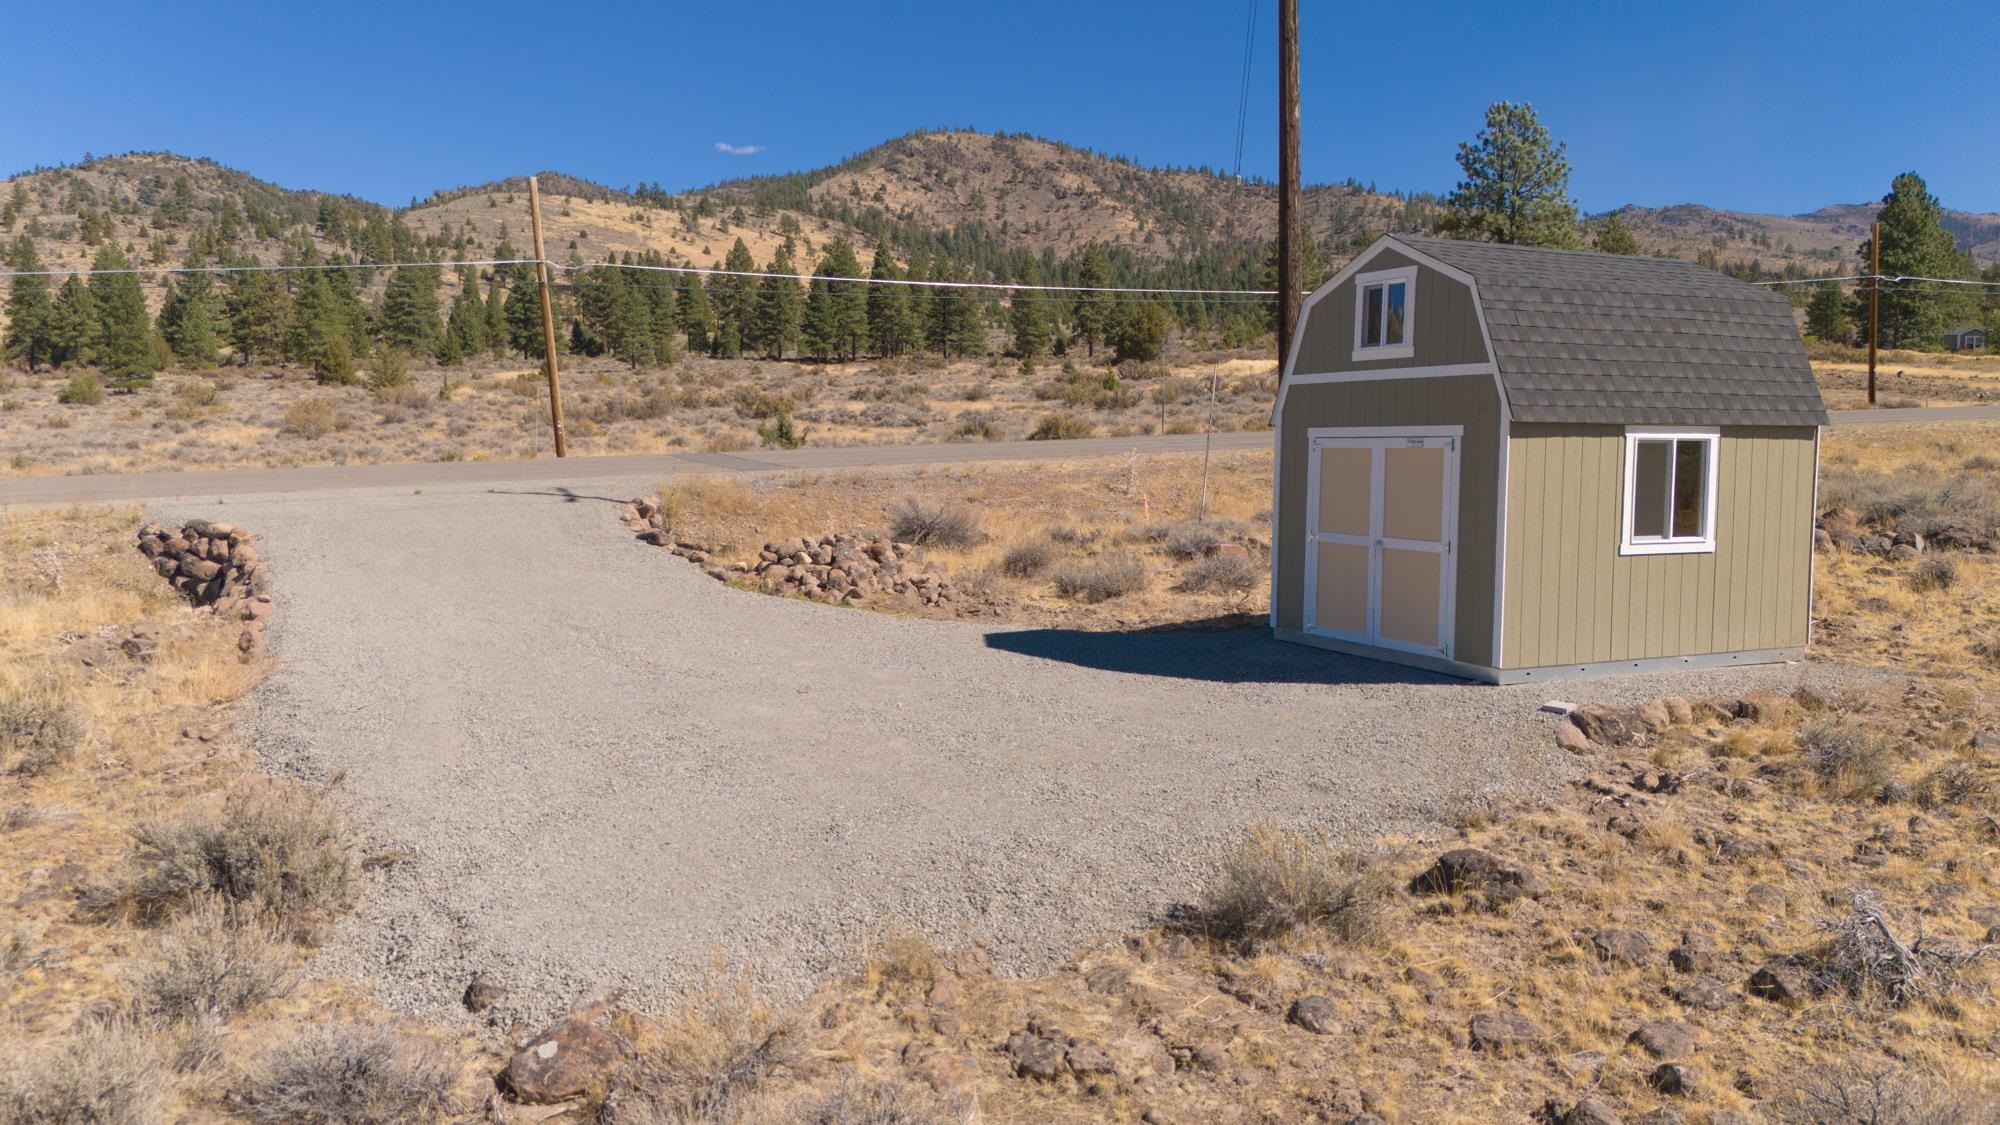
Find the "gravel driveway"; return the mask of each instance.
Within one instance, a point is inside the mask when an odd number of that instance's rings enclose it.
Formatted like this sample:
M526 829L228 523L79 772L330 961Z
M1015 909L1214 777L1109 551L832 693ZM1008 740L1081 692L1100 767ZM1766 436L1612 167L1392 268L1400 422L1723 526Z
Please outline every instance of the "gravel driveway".
M1326 826L1360 840L1385 831L1421 831L1456 800L1553 784L1572 767L1552 744L1543 699L1634 698L1798 681L1797 667L1503 688L1476 686L1274 642L1258 633L1091 638L902 619L739 592L630 537L611 502L649 490L650 479L495 493L477 487L256 496L163 508L157 516L222 518L262 533L281 613L271 639L283 667L253 698L251 730L270 768L331 779L377 844L409 853L376 882L321 955L322 969L368 980L391 1005L417 1012L449 1009L475 971L509 988L508 1014L531 1019L614 985L641 1003L663 1004L725 956L785 995L851 964L873 934L912 927L949 946L980 939L1003 971L1048 970L1089 939L1143 922L1195 894L1219 852L1258 819Z

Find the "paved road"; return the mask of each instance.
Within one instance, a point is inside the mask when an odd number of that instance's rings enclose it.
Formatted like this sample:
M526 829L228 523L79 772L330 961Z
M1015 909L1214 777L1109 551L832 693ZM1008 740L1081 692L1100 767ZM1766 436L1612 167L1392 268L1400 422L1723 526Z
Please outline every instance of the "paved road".
M378 845L407 853L338 928L319 966L367 981L401 1010L448 1012L476 970L509 986L511 1017L532 1021L612 985L660 1005L708 969L719 950L786 994L852 964L868 939L895 927L924 931L949 946L981 938L1005 970L1050 970L1082 944L1140 923L1195 895L1222 850L1259 819L1324 826L1341 835L1423 831L1461 799L1555 783L1576 767L1553 746L1545 687L1487 688L1273 641L1259 629L1207 635L1083 634L911 619L761 596L725 586L624 530L614 501L658 483L651 464L643 477L602 480L586 490L463 482L437 487L256 495L156 506L156 518L217 514L259 532L275 577L277 674L252 697L250 735L271 768L331 780ZM1564 684L1563 697L1584 700L1819 682L1823 667L1772 667Z
M474 484L563 484L623 477L649 480L648 488L664 477L681 473L752 472L779 469L821 470L1121 454L1136 449L1147 454L1201 450L1200 434L1145 437L923 445L867 446L717 454L631 455L532 460L239 469L191 472L0 478L0 507L12 505L140 501L365 488L410 488ZM2000 404L1955 407L1834 411L1832 424L1843 427L1984 420L2000 420ZM1269 432L1214 434L1214 447L1219 450L1269 449Z

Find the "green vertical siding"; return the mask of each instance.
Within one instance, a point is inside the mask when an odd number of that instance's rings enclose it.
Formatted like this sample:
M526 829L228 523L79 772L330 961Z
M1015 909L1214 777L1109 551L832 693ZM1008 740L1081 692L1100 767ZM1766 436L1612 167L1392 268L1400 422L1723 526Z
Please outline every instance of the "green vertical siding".
M1344 383L1295 385L1288 392L1279 431L1278 492L1274 515L1276 578L1273 594L1277 627L1295 632L1303 627L1305 534L1309 462L1308 429L1323 427L1394 427L1428 425L1458 425L1464 428L1459 452L1458 523L1455 541L1456 620L1453 659L1476 664L1492 664L1492 633L1500 439L1500 402L1492 375L1373 380Z
M1620 556L1624 458L1623 427L1598 425L1516 425L1511 430L1501 668L1526 668L1804 646L1806 641L1816 432L1809 427L1728 427L1723 430L1717 469L1716 549L1712 554Z
M1293 370L1304 374L1367 370L1391 372L1396 369L1486 362L1488 358L1475 304L1468 287L1432 269L1421 268L1417 278L1411 337L1414 355L1408 358L1359 362L1353 360L1355 317L1353 282L1346 282L1310 306ZM1418 264L1404 255L1386 249L1367 264L1362 272L1394 269Z

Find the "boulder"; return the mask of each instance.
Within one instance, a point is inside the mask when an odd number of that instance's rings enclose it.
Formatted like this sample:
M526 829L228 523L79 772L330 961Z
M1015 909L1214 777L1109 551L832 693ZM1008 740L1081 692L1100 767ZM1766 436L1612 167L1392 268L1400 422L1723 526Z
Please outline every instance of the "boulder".
M1675 985L1669 989L1669 995L1685 1008L1709 1011L1720 1011L1726 1009L1736 1002L1737 995L1713 979L1707 978L1697 978Z
M1811 1000L1814 993L1811 975L1801 967L1786 960L1774 960L1756 970L1748 980L1748 990L1751 995L1789 1006L1801 1005Z
M1607 1103L1594 1097L1585 1097L1560 1117L1560 1125L1622 1125L1622 1120Z
M1594 704L1577 707L1569 717L1590 741L1607 746L1625 746L1637 740L1641 727L1633 711Z
M505 998L506 992L502 986L481 975L475 975L469 983L462 997L462 1003L467 1010L476 1013L483 1012L491 1008Z
M1714 965L1718 951L1717 943L1703 935L1684 934L1680 943L1668 952L1669 961L1675 970L1682 973L1697 973L1709 971Z
M1700 1031L1693 1025L1677 1019L1661 1019L1644 1023L1630 1035L1628 1042L1637 1044L1648 1054L1655 1058L1668 1060L1685 1059L1691 1056L1699 1045Z
M1459 848L1440 855L1431 867L1416 877L1410 884L1411 893L1434 895L1479 890L1495 903L1538 897L1543 891L1541 880L1525 867L1477 848Z
M1558 747L1574 754L1584 754L1590 752L1592 747L1589 739L1570 718L1565 717L1556 724L1555 740Z
M1655 699L1640 705L1636 712L1639 723L1650 733L1661 734L1672 728L1674 720L1665 700Z
M1687 725L1693 723L1695 716L1695 711L1691 701L1681 697L1669 697L1663 701L1674 725Z
M1067 1047L1060 1039L1027 1032L1013 1034L1009 1039L1005 1051L1012 1061L1017 1076L1053 1082L1063 1074L1066 1066Z
M1321 995L1307 995L1297 999L1289 1009L1288 1020L1307 1031L1321 1035L1332 1034L1340 1029L1338 1010L1328 997Z
M1694 1095L1697 1089L1693 1069L1682 1063L1668 1062L1657 1066L1647 1077L1647 1084L1660 1093L1671 1096L1689 1097Z
M1632 930L1609 928L1596 932L1590 939L1590 946L1600 961L1621 963L1633 966L1643 965L1650 957L1652 948L1651 940L1644 934Z
M1474 1048L1489 1053L1528 1047L1541 1043L1546 1037L1544 1030L1530 1019L1514 1011L1493 1011L1474 1016L1468 1026L1469 1041Z
M1796 716L1798 709L1796 701L1791 697L1782 693L1769 691L1759 691L1745 694L1736 700L1734 711L1736 717L1753 722L1771 725L1783 724Z
M1067 1048L1064 1057L1070 1071L1080 1077L1088 1077L1098 1075L1115 1075L1117 1068L1111 1056L1098 1047L1085 1043L1075 1043Z
M501 1086L517 1100L531 1104L551 1104L579 1096L603 1079L630 1049L623 1039L597 1027L594 1021L580 1014L570 1016L542 1032L513 1054L498 1078Z

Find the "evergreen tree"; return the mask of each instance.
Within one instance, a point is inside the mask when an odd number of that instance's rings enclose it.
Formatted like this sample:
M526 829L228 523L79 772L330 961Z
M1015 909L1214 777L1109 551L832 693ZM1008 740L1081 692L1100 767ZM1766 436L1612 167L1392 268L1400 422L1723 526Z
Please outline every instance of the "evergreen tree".
M1011 295L1009 311L1009 325L1012 335L1014 352L1023 358L1031 360L1040 356L1047 350L1053 340L1053 329L1050 323L1048 302L1044 293L1030 290L1015 290ZM1039 267L1030 264L1023 272L1019 280L1026 285L1042 284Z
M1075 334L1085 343L1087 356L1094 356L1096 344L1107 336L1112 311L1107 293L1077 292L1074 298L1071 321ZM1111 282L1105 248L1094 240L1084 248L1076 270L1076 285L1085 289L1106 287Z
M925 325L925 344L947 359L954 355L976 354L984 351L984 314L975 291L957 287L934 287L927 290L928 314ZM947 282L960 280L942 261L933 264L930 280Z
M789 238L774 255L765 277L758 284L750 332L743 342L748 346L763 350L772 360L782 359L787 353L796 349L800 335L801 297L799 284L792 276L795 272Z
M284 354L290 333L292 307L290 295L280 275L260 270L229 273L225 304L229 337L238 357L244 362L276 360ZM233 264L256 265L255 259L243 259Z
M102 334L101 321L97 303L87 283L81 276L71 275L58 290L49 328L52 364L60 366L93 362L97 357Z
M379 321L381 338L385 343L412 353L431 353L436 350L442 330L437 292L438 276L433 267L402 266L392 273L380 300Z
M1641 250L1633 233L1617 213L1613 213L1605 221L1596 234L1593 247L1599 252L1622 255L1638 255Z
M477 267L461 267L461 290L453 301L445 329L446 343L440 346L441 363L446 347L453 348L459 357L459 362L483 352L487 346L487 328L485 307L479 292Z
M861 341L868 331L867 288L860 284L829 279L862 277L861 266L852 244L844 239L835 239L828 247L817 268L807 296L804 318L804 338L807 348L818 358L852 359L858 357Z
M1530 105L1501 101L1488 107L1485 126L1472 143L1461 143L1457 159L1465 177L1445 200L1449 209L1441 228L1460 237L1534 246L1567 247L1575 245L1577 212L1567 193L1570 170L1563 143L1554 141Z
M214 288L211 274L190 271L177 277L160 310L158 321L159 330L175 357L182 364L195 367L213 367L220 359ZM186 264L198 270L204 263L200 255L191 255Z
M152 322L138 277L128 271L131 265L115 241L106 243L94 256L89 288L97 306L101 336L97 361L116 386L131 387L149 383L154 372L162 366L160 351L155 345Z
M1117 360L1149 362L1159 359L1172 321L1165 306L1156 301L1148 300L1129 310L1119 321L1115 329L1113 342Z
M721 268L729 273L716 275L710 285L709 294L722 335L740 347L749 346L754 335L749 326L756 302L758 280L745 275L755 272L757 267L746 244L739 236L734 242Z
M577 332L572 347L593 355L608 353L629 363L636 369L654 360L656 351L652 326L652 310L646 295L623 269L607 266L590 269L580 281L577 294Z
M23 363L31 373L56 363L54 331L56 311L48 280L45 276L15 276L11 281L5 306L6 330L0 349L6 359ZM7 257L7 264L11 270L34 272L43 268L31 238L25 233L16 238Z
M1917 276L1935 278L1968 279L1976 276L1971 259L1959 249L1953 236L1941 226L1942 208L1919 175L1909 172L1896 176L1878 215L1881 226L1880 272L1887 276ZM1977 297L1970 287L1926 282L1900 282L1882 285L1879 301L1880 344L1892 348L1940 348L1944 331L1969 323L1977 307ZM1861 262L1871 261L1871 243L1865 240L1858 249Z
M645 362L658 365L670 364L677 356L679 325L675 275L660 269L649 268L636 272L631 280L635 299L642 307L649 331ZM658 252L649 250L641 254L636 264L645 267L662 267L668 264Z
M540 306L539 282L532 266L508 267L515 272L504 301L503 314L507 345L526 358L544 359L545 351Z
M910 295L906 287L898 285L870 284L867 288L864 313L869 343L876 354L886 357L901 354L909 345L911 335L910 324ZM875 282L900 277L888 244L884 241L877 244L869 275Z
M1851 342L1853 337L1852 302L1838 282L1826 281L1816 286L1806 309L1805 327L1807 333L1822 341L1845 343Z
M681 275L678 285L676 320L684 332L688 349L692 352L706 352L712 349L715 326L715 315L701 276L697 274Z
M484 306L486 321L485 345L496 359L505 354L509 338L505 310L506 292L505 279L511 267L499 267L493 272Z

